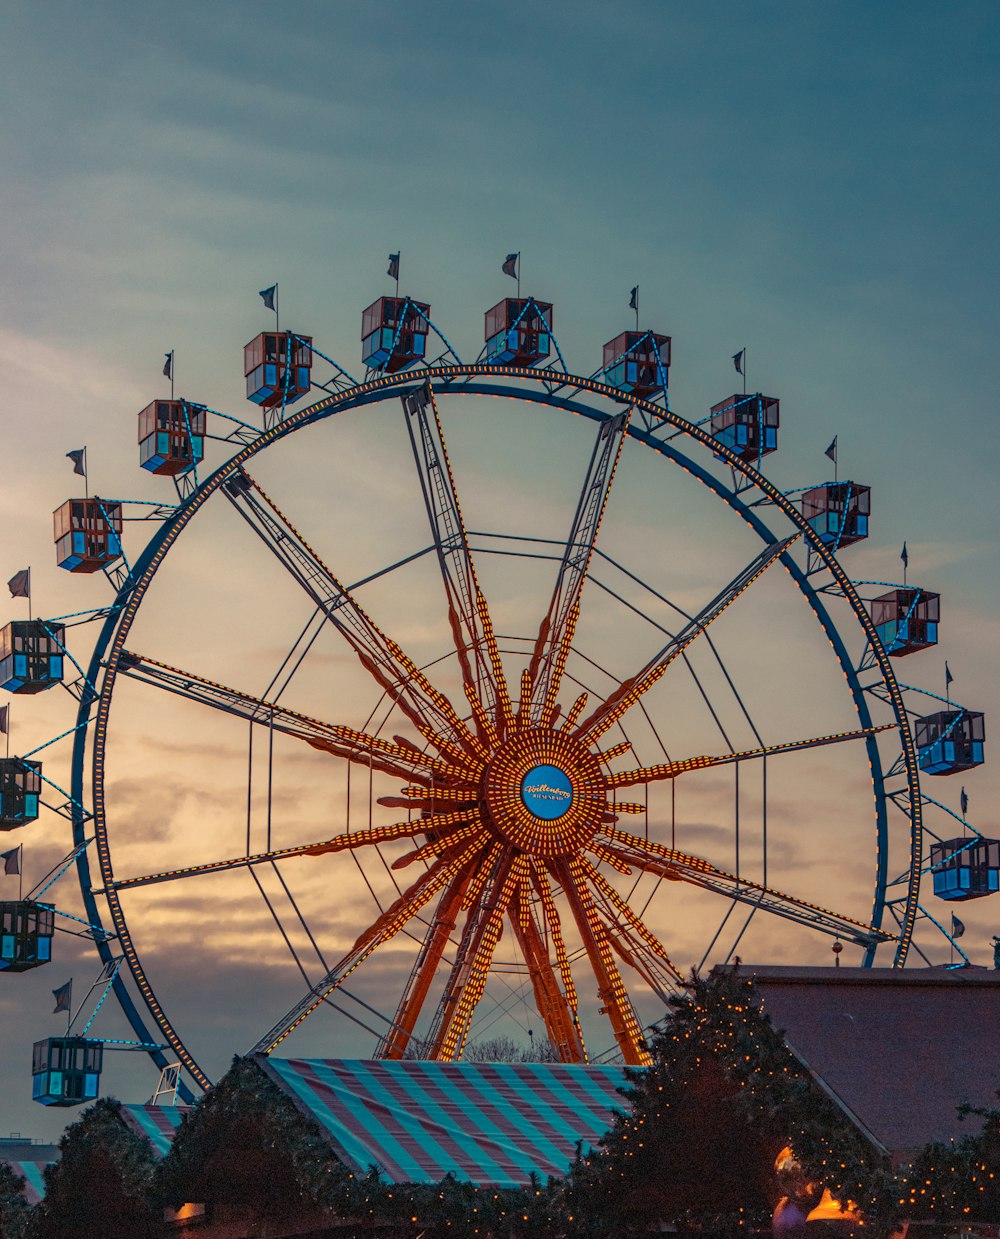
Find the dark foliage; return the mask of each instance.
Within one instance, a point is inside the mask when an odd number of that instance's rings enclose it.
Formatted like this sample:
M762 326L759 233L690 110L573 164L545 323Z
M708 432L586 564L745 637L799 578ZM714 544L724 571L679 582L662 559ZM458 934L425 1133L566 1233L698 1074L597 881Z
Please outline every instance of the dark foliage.
M11 1167L5 1163L0 1163L0 1239L21 1239L25 1235L32 1211L23 1193L25 1182L23 1177L15 1173Z
M60 1161L45 1170L46 1192L44 1203L37 1208L30 1231L31 1239L152 1239L162 1232L162 1211L157 1200L154 1185L154 1154L149 1141L126 1128L119 1117L119 1102L103 1098L87 1109L66 1131L60 1141Z
M949 1144L933 1143L926 1147L911 1166L903 1168L899 1173L898 1194L904 1214L915 1221L962 1224L977 1223L1000 1224L1000 1111L962 1106L958 1112L965 1116L974 1115L984 1120L981 1131Z

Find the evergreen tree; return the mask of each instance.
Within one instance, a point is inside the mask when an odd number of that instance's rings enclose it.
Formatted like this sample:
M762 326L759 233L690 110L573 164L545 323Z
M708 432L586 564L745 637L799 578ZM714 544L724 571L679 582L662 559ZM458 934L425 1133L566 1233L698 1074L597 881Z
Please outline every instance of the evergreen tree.
M0 1161L0 1239L24 1239L31 1216L32 1210L24 1194L25 1180L8 1165Z
M118 1101L105 1097L84 1111L80 1119L68 1127L59 1142L60 1160L45 1170L46 1195L36 1212L31 1232L32 1239L153 1239L162 1233L162 1214L154 1190L155 1156L149 1141L128 1129L121 1120Z

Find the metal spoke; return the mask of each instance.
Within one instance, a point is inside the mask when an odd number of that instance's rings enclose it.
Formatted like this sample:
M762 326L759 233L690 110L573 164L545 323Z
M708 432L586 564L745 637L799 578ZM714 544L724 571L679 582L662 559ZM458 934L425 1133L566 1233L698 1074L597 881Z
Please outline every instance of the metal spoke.
M195 702L304 740L314 747L402 779L430 780L435 777L453 780L474 780L478 766L461 753L453 755L455 761L445 761L422 752L414 746L395 744L345 726L322 721L131 651L123 651L118 666L119 674L168 691Z
M401 399L445 590L449 620L461 668L465 690L481 741L493 743L510 732L513 722L513 709L486 600L479 586L434 394L429 382Z
M796 534L768 546L723 589L709 604L682 629L680 633L637 674L622 682L577 728L574 735L590 745L618 722L664 674L669 666L691 644L755 581L797 541L801 534Z
M394 641L386 636L256 481L241 467L224 483L224 492L239 512L357 654L363 666L424 736L443 751L438 732L460 750L483 755L482 747L441 692L434 687Z
M868 924L721 870L701 858L675 850L611 827L601 827L601 834L611 842L604 846L628 864L654 876L688 883L836 937L844 938L864 947L896 939L891 935Z
M630 770L606 776L608 787L619 788L672 779L686 772L742 761L839 743L850 740L867 738L880 732L893 729L894 723L785 743L715 756L702 756ZM615 808L621 810L623 806L619 805Z
M549 725L580 612L580 601L603 516L619 460L631 412L629 410L601 423L564 550L549 607L540 627L528 671L530 679L530 719L534 725Z
M379 946L390 940L406 926L434 896L469 865L478 849L479 844L471 844L452 860L440 859L423 874L361 935L348 953L276 1024L252 1047L250 1053L269 1054L337 989L355 969Z
M598 985L598 995L609 1018L615 1038L626 1064L634 1066L647 1066L652 1060L645 1046L641 1028L614 958L608 933L596 910L584 870L578 857L552 862L553 873L560 882L579 932Z
M581 858L580 863L594 888L612 907L617 914L625 920L630 930L640 938L646 949L659 958L666 967L674 982L683 982L683 977L668 955L662 944L598 869L585 858Z

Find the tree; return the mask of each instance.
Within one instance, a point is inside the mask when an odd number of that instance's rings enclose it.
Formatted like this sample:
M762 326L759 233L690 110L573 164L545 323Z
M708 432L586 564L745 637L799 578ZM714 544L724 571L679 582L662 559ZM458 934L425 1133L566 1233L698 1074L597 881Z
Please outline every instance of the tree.
M836 1199L854 1201L863 1208L876 1234L892 1221L894 1192L888 1166L800 1064L770 1022L749 977L719 971L706 979L695 976L682 994L672 999L669 1017L651 1041L652 1067L629 1071L628 1109L619 1114L601 1149L581 1156L567 1184L567 1213L579 1234L634 1233L663 1222L737 1232L767 1224L778 1195L773 1160L786 1144L791 1144L807 1178L829 1188Z
M21 1239L25 1234L33 1212L24 1194L25 1179L19 1175L7 1164L0 1162L0 1239Z
M149 1141L128 1129L121 1120L118 1101L105 1097L84 1111L80 1119L67 1128L60 1141L60 1160L45 1170L46 1195L38 1209L31 1230L32 1239L153 1239L162 1233L162 1211L155 1196L154 1181L155 1157Z

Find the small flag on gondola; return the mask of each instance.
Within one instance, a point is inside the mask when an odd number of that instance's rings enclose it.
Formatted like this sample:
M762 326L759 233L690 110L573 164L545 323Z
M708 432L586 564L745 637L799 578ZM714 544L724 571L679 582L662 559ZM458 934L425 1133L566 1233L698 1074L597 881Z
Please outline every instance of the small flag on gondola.
M87 477L86 458L86 447L83 448L69 451L66 455L73 463L74 467L74 474Z
M263 301L266 308L276 312L275 301L278 285L276 284L259 291L259 295Z
M746 348L744 348L732 356L732 359L735 369L740 375L744 375L744 370L743 366Z
M30 567L16 573L8 582L8 587L12 598L21 597L30 598Z
M968 810L968 805L969 803L967 794L963 785L960 794L960 808L963 819L966 817Z
M0 854L0 859L4 862L4 875L16 875L20 873L19 855L20 847L18 847Z
M517 263L520 256L519 252L508 254L502 265L502 272L509 277L517 279Z
M629 308L633 310L638 310L638 294L639 290L637 285L631 289L630 295Z
M172 374L174 353L171 351L165 354L165 361L162 372L165 377L172 379L173 375Z
M72 977L68 982L52 991L56 1004L53 1013L54 1014L64 1011L68 1013L71 1009L72 995Z
M835 436L824 454L828 458L835 464L837 463L838 445L838 436Z
M947 661L945 663L945 684L946 690L954 682L954 677L951 672Z
M387 273L390 278L398 281L399 274L400 253L390 253L388 257L388 268Z
M904 543L900 555L901 560L905 569L908 568L908 564L909 560L906 541Z
M965 925L953 912L951 915L951 937L956 940L965 934Z
M0 734L8 734L8 713L9 707L6 705L0 707Z

